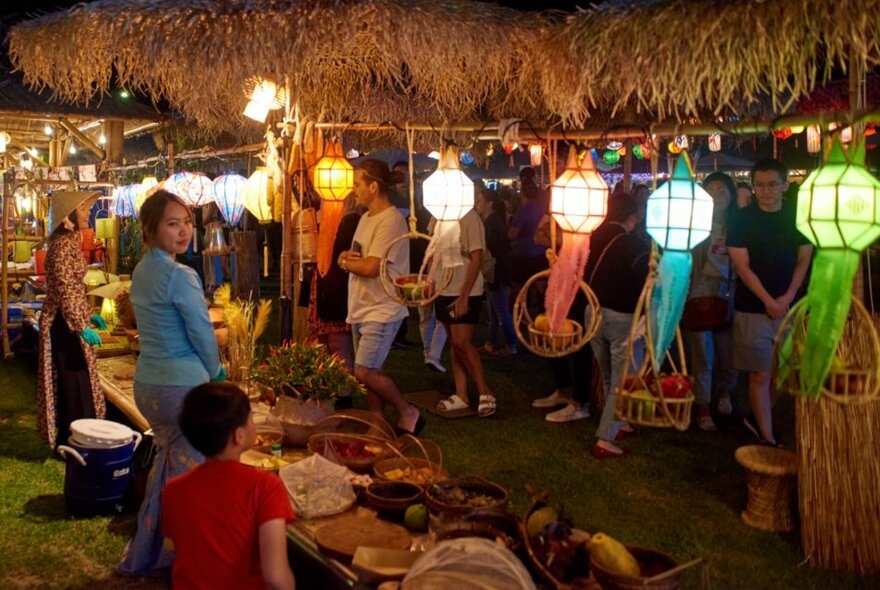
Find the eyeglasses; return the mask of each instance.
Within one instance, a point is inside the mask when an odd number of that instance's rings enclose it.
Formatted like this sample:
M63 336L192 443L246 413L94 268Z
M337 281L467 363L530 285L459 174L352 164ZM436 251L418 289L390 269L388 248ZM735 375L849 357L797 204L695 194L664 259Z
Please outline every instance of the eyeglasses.
M763 183L757 182L753 183L753 188L756 190L761 190L765 189L774 190L781 187L783 183L776 181L772 181L768 183Z

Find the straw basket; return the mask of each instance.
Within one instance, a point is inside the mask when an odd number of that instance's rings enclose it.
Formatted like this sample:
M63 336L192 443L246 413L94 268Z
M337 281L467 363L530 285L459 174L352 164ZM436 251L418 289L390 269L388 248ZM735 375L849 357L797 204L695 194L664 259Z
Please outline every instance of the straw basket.
M403 235L391 242L386 253L381 262L379 275L381 284L386 294L398 303L412 307L422 307L431 304L452 281L452 268L448 267L444 269L439 283L435 285L430 276L420 273L416 274L402 273L395 278L390 274L388 266L388 255L397 244L405 240L418 239L431 240L430 236L414 231ZM405 287L404 284L412 282L416 283L416 288Z
M822 394L835 402L845 404L860 404L876 400L880 394L880 345L880 338L870 315L858 298L854 298L837 348L835 360L822 388ZM786 317L777 334L773 358L777 366L776 374L783 368L787 369L786 378L777 385L796 395L802 395L799 375L802 355L809 319L809 301L806 297L795 305ZM792 351L784 366L780 364L779 352L789 331L792 339Z
M764 446L751 445L738 448L735 454L737 462L746 468L749 499L746 510L741 513L742 520L748 525L762 530L786 532L792 530L792 493L795 487L798 461L796 454L790 451Z
M672 557L660 551L628 545L627 549L639 563L643 571L653 571L658 570L662 573L651 576L623 576L609 571L605 569L593 559L590 560L590 568L594 576L604 590L676 590L680 585L682 570L697 564L701 560L697 560L680 567Z
M665 375L660 374L661 359L655 358L649 315L651 297L655 278L651 275L644 286L636 307L627 346L626 357L621 384L616 388L615 418L631 424L659 428L673 427L683 432L689 427L694 396L689 392L681 398L664 395L661 385L661 377L678 376L688 380L685 353L680 330L676 328L674 348L676 359L670 350L667 355L671 371ZM644 358L635 370L635 344L644 328Z
M588 343L597 333L601 323L600 305L595 294L585 282L581 281L579 288L588 301L583 324L568 319L570 330L557 334L537 329L535 325L535 321L528 309L527 303L529 290L536 286L537 282L550 276L550 270L545 270L532 276L523 286L516 298L513 311L514 325L519 341L530 351L542 357L551 358L566 356L578 350Z

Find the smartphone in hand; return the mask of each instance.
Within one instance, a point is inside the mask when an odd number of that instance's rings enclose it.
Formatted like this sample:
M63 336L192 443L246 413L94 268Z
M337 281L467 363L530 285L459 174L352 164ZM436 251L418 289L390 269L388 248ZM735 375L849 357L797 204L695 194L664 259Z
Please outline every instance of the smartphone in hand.
M362 244L356 240L352 242L351 251L360 254L362 253Z

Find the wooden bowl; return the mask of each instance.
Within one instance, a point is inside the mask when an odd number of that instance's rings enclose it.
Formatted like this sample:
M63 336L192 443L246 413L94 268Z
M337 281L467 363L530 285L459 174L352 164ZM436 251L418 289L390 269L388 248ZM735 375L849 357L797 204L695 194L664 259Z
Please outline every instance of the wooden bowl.
M424 492L420 485L402 481L378 481L370 484L367 488L365 494L368 504L378 510L402 511L420 501Z
M478 508L486 508L490 507L505 508L509 502L509 496L505 489L498 485L475 476L465 476L435 483L427 488L426 495L426 502L429 509L435 513L465 515ZM450 497L456 489L460 490L463 496L460 502Z
M626 547L638 562L641 568L641 575L637 577L624 576L612 573L598 565L591 557L590 562L590 568L595 578L605 590L675 590L680 586L681 573L677 572L669 576L653 579L657 576L676 567L677 563L673 558L666 554L655 550L627 545Z

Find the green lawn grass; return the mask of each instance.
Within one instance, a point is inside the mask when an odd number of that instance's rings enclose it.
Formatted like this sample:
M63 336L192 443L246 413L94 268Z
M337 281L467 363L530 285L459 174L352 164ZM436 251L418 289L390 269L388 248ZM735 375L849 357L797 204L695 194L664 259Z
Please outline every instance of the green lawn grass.
M738 517L746 502L745 477L732 455L736 447L752 441L734 421L720 424L719 433L642 430L639 436L623 443L632 455L619 460L596 461L589 455L598 417L567 424L552 424L543 420L543 412L530 407L531 400L553 389L546 362L526 354L510 358L485 360L487 378L500 403L495 417L451 420L430 416L422 437L438 441L452 475L476 474L505 486L511 493L513 510L521 514L530 503L524 484L551 491L551 501L561 503L576 525L591 532L605 532L625 542L656 548L684 561L700 555L708 561L713 588L760 589L867 589L880 587L880 580L814 568L804 564L797 535L768 534L746 527ZM156 581L122 580L112 574L126 541L119 519L101 518L74 520L64 515L63 493L64 464L52 457L37 435L34 406L35 380L33 367L21 362L1 362L0 375L0 588L161 588ZM423 367L420 346L393 351L385 368L405 392L429 388L451 391L452 375L431 373ZM793 443L791 404L784 401L778 413L785 442ZM685 577L685 588L701 588L700 577L696 571ZM418 340L414 319L410 324L410 340Z

